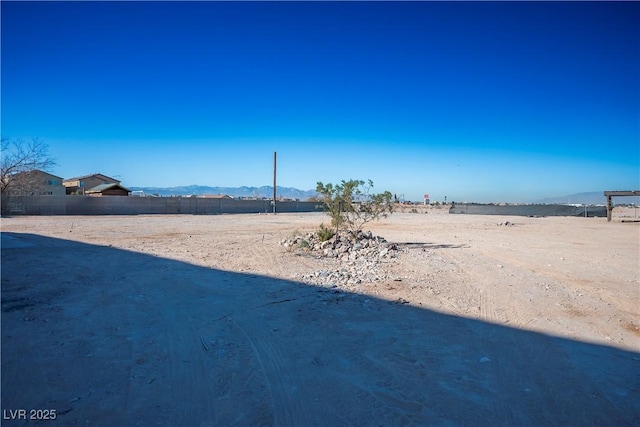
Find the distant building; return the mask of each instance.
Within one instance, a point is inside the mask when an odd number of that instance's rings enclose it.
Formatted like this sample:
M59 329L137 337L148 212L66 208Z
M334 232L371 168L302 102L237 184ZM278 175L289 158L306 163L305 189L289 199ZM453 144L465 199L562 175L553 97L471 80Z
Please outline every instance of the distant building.
M87 190L94 188L100 185L109 184L120 184L120 181L99 173L78 177L70 178L63 181L63 184L66 189L66 194L86 194Z
M40 170L32 170L34 171L23 172L12 175L9 179L9 184L7 188L8 195L19 196L42 195L65 195L65 188L62 184L63 178L54 175Z
M122 186L118 183L112 183L110 184L102 184L90 189L85 190L85 194L91 196L128 196L132 191Z
M232 199L232 197L228 195L218 194L204 194L196 197L204 198L223 199Z

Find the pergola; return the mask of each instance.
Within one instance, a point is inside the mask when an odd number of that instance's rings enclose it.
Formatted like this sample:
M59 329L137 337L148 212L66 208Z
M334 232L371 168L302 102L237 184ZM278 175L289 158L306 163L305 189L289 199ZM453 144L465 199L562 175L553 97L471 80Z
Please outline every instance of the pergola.
M604 195L607 201L606 203L607 213L607 221L610 222L612 218L612 211L613 207L612 202L612 196L640 196L640 190L635 190L633 191L604 191Z

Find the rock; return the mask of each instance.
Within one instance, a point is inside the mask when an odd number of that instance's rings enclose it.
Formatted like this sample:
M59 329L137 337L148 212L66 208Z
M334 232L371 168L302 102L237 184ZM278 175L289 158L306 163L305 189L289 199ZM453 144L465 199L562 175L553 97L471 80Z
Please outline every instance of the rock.
M486 356L481 358L478 361L481 363L486 363L492 361L487 357Z
M316 233L304 233L304 237L298 236L282 240L281 243L285 248L315 252L327 259L323 261L327 268L310 274L302 274L301 278L308 283L321 286L333 285L350 286L362 283L373 283L388 280L388 275L384 273L388 263L395 262L395 258L402 252L396 244L387 242L383 237L373 235L369 230L368 232L359 232L354 241L352 237L337 237L321 243Z

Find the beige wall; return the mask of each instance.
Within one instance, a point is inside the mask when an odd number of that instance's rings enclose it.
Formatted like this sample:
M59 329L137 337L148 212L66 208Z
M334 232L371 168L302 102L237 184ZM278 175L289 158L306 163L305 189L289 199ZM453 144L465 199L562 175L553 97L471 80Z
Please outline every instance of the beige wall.
M40 171L33 171L20 174L13 179L8 188L9 195L20 196L40 195L51 196L61 196L65 195L65 188L62 184L62 178Z

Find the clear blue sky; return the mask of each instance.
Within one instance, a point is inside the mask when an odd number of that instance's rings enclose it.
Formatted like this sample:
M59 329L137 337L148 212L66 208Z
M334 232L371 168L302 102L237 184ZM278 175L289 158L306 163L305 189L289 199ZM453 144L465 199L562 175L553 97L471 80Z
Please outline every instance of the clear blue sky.
M416 201L428 192L433 200L480 201L528 201L578 192L640 188L640 3L483 2L479 3L435 2L382 3L378 2L204 2L184 3L162 2L1 2L2 25L2 136L16 138L38 137L47 142L58 164L51 172L66 178L96 172L120 178L125 186L171 186L195 184L218 186L259 186L272 184L272 152L278 151L278 185L314 189L317 181L334 182L347 178L372 179L377 190L388 190Z

